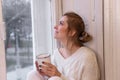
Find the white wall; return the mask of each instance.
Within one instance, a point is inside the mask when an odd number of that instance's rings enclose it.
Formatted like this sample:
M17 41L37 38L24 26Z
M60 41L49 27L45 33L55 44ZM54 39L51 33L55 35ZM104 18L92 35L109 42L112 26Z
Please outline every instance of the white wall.
M105 47L105 75L106 79L104 80L120 80L120 0L104 0L104 16L105 14L104 19L104 33L105 33L104 37L105 45L104 43Z
M102 2L103 4L102 0L62 0L63 2L63 13L67 12L68 11L74 11L83 17L86 27L87 32L89 32L93 37L93 41L86 44L88 46L94 50L95 51L98 58L99 63L101 71L101 80L104 80L104 63L103 48L103 16L102 12L103 14L103 9L101 8L103 8L102 4L103 6Z

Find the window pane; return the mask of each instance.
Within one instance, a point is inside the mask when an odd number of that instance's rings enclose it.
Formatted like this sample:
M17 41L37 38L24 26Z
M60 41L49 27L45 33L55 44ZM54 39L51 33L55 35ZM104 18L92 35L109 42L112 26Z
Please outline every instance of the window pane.
M29 0L3 0L2 4L3 8L3 15L6 26L6 39L5 44L6 58L7 76L7 80L26 80L26 76L28 72L32 69L33 63L33 56L32 39L32 33L31 16L31 5Z

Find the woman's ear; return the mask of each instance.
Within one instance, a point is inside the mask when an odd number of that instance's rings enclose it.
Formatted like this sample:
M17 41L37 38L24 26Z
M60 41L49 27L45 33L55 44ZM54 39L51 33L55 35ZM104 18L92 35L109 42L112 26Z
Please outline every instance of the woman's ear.
M74 36L76 32L74 29L72 32L72 36Z
M74 36L76 32L77 31L73 30L69 32L69 36Z

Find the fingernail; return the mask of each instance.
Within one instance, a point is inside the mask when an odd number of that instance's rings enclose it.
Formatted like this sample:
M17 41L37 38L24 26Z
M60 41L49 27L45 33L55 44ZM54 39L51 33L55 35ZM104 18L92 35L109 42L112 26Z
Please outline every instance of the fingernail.
M39 67L42 67L42 65L39 65Z
M42 63L44 64L46 62L43 61Z

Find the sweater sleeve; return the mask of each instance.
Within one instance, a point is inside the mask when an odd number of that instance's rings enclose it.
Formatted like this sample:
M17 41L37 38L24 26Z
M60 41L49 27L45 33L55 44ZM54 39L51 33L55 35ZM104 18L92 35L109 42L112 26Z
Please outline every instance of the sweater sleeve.
M49 80L76 80L73 76L75 75L67 77L61 74L61 76L60 77L56 76L54 76L48 79Z
M80 80L99 80L100 78L100 74L98 66L97 61L95 57L91 57L93 58L87 60L84 66L83 72L82 75L82 79Z
M60 76L62 77L54 76L48 79L49 80L76 80L74 78L70 77L66 77L63 75Z

